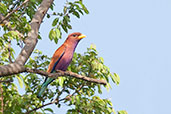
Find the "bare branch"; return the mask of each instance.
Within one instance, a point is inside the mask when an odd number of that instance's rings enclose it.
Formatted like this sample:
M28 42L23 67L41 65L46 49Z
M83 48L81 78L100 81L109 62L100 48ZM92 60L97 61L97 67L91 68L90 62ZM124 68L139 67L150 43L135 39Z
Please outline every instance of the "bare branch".
M76 73L69 71L65 71L57 70L56 73L50 73L46 72L36 69L32 69L26 68L26 72L35 73L48 77L55 78L55 79L59 77L66 76L72 77L86 81L93 83L101 84L105 85L108 83L104 80L101 80L92 78L85 76L80 75Z
M29 2L29 0L25 0L23 3L14 10L8 13L0 22L0 24L5 20L7 19L15 12L28 2Z

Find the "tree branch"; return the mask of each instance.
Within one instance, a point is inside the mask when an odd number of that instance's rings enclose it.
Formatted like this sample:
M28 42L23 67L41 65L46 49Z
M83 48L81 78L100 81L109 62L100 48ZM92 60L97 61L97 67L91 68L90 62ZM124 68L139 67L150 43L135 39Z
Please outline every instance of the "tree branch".
M24 65L30 56L34 49L37 43L38 37L37 39L38 35L38 32L43 19L46 13L53 2L53 0L43 0L35 14L30 24L31 26L31 30L28 34L28 37L25 42L26 43L24 47L21 51L18 57L17 57L15 62L20 64L23 65Z
M76 73L69 71L67 71L57 70L56 73L49 73L41 70L35 69L26 68L18 65L14 66L16 64L11 63L13 64L9 64L12 66L7 65L9 66L5 66L8 68L4 69L5 71L6 69L6 72L12 72L9 70L12 70L13 74L23 73L23 72L34 73L42 75L48 77L55 78L55 79L59 77L62 77L67 76L72 77L83 80L88 82L100 84L106 85L108 83L104 80L101 80L92 78L85 76L80 75ZM22 68L21 69L21 71L14 71L16 70L12 68L14 67L21 67L19 68L18 69ZM3 77L7 76L7 75L0 75L0 77ZM7 73L9 74L8 75L13 75L11 74ZM3 69L0 69L1 70L3 70Z
M69 71L65 71L57 70L56 73L50 73L36 69L32 69L26 68L26 72L39 74L47 77L55 78L55 79L59 77L67 76L72 77L83 80L88 82L100 84L106 85L108 83L104 80L101 80L92 78L85 76L80 75L76 73Z
M70 71L63 71L59 70L55 71L58 73L50 73L46 72L36 69L34 69L26 68L26 72L39 74L47 77L55 78L55 79L62 76L68 76L84 80L85 81L87 81L93 83L101 84L105 85L108 83L104 80L101 80L90 78L86 76L84 76L74 73ZM59 99L59 94L55 100L49 103L43 105L39 107L37 107L25 113L25 114L29 114L34 111L35 111L44 107L55 103L57 104L61 101L66 100L70 100L72 96L73 96L84 87L84 84L80 85L80 87L74 91L71 95L67 95L65 98ZM61 91L62 92L64 89Z
M0 24L5 20L7 19L15 12L28 2L29 2L29 0L25 0L23 3L14 10L13 10L4 17L0 22Z
M38 35L38 32L43 19L50 6L52 5L53 1L54 0L43 0L35 14L30 24L31 28L31 30L28 34L28 38L26 38L25 45L18 56L14 62L15 63L13 63L6 65L0 66L0 76L6 76L20 73L25 71L24 65L30 56L34 49L37 43L38 37L37 39Z

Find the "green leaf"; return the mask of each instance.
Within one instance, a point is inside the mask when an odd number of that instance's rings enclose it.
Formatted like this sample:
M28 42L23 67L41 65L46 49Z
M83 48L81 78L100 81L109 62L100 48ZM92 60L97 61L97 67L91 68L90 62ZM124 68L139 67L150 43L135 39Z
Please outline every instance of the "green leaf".
M74 104L75 100L74 95L71 99L71 103Z
M104 59L101 57L98 59L103 63L104 63Z
M72 27L69 23L67 26L69 29L72 29Z
M73 10L73 15L74 15L78 18L80 18L80 16L78 12L74 11Z
M58 78L59 82L59 84L62 88L63 87L64 81L64 77L60 77Z
M6 4L0 3L0 12L4 14L6 13L7 9L8 8L4 5Z
M66 14L67 10L67 7L65 5L63 10L64 14Z
M84 5L83 9L86 14L89 14L89 11L88 10Z
M57 104L59 105L56 107L60 108L61 106L61 104Z
M21 78L22 77L16 76L18 80L18 82L21 88L23 88L23 82Z
M82 8L78 7L80 6L76 4L73 5L76 6L76 10L82 14L83 16Z
M100 85L98 83L98 93L101 94L102 94L102 91Z
M58 38L54 38L55 43L57 44L58 42Z
M108 99L108 104L111 106L113 106L112 102L109 100Z
M40 35L38 35L38 39L42 40L40 39L42 39Z
M77 10L83 15L84 15L82 10L78 9Z
M49 32L49 36L50 40L52 40L56 38L57 38L57 34L56 29L51 29L50 34Z
M81 2L83 1L77 1L74 3L77 3L81 5L82 7L82 8L86 14L89 14L89 12L85 5Z
M109 83L108 82L105 86L105 87L107 90L108 92L110 87L111 87Z
M52 42L53 39L57 45L59 38L61 38L61 33L60 29L56 28L53 29L52 28L49 34L49 38Z
M29 1L35 3L37 1L33 0L31 0Z
M78 95L76 97L76 101L77 105L80 104L80 99Z
M68 22L70 22L70 17L71 16L67 15L63 17L65 21L66 20Z
M56 26L59 20L59 18L55 18L52 23L52 26Z
M91 44L90 47L90 49L95 49L96 51L96 45L95 44Z
M118 114L129 114L124 110L120 110L122 111L118 111Z
M119 85L120 81L120 77L115 73L112 75L111 76L112 81L118 85Z
M68 33L68 30L64 24L61 24L62 27L65 32Z
M112 112L112 108L111 107L107 107L108 112Z
M57 36L57 38L61 38L61 33L60 29L56 28L55 29Z
M52 28L51 31L49 33L49 39L52 40L54 39L53 34L54 34L54 30Z
M50 16L51 15L47 14L47 18L50 18Z
M43 110L48 111L52 113L53 113L53 110L51 108L47 108Z

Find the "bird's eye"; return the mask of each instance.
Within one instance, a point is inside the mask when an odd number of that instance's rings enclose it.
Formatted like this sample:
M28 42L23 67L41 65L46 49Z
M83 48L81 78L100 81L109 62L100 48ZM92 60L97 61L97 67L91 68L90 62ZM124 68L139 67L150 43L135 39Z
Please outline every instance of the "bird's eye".
M76 37L76 34L74 34L73 37Z

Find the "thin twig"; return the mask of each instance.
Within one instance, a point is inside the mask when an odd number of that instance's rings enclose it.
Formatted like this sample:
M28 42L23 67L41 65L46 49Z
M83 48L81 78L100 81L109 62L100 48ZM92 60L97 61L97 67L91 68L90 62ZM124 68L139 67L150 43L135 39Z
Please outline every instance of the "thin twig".
M14 10L8 13L0 22L0 24L5 20L7 19L15 12L28 2L29 2L29 0L25 0L23 3Z

